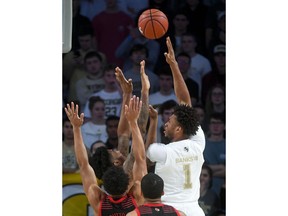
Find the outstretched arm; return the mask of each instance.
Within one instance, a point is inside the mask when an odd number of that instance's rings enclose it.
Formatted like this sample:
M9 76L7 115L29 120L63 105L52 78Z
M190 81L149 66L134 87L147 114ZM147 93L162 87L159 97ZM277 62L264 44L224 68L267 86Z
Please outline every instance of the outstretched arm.
M118 149L123 156L127 157L129 153L129 145L130 131L130 127L126 118L125 117L125 105L128 105L131 97L132 97L133 86L132 81L131 79L127 80L124 76L120 68L116 66L115 71L115 75L118 82L121 88L122 92L122 106L121 111L120 118L117 131L118 137Z
M141 92L141 96L142 106L137 122L138 122L138 126L140 130L143 140L145 139L146 134L146 130L148 119L148 112L149 94L150 84L149 79L145 72L145 62L143 59L140 63L140 72L142 87ZM133 166L135 158L134 157L133 144L132 146L132 150L129 154L124 164L123 163L123 167L126 173L129 173L130 176L133 172ZM129 177L133 178L132 176Z
M168 53L166 52L164 53L166 60L166 61L170 66L173 75L173 79L175 94L178 100L179 104L187 104L191 106L192 106L191 101L191 100L188 89L180 71L178 64L176 60L173 47L169 36L166 39L166 44L168 49Z
M83 142L81 131L81 127L83 123L84 119L84 113L82 113L79 117L78 112L79 108L77 104L76 107L72 101L70 106L68 103L66 108L65 106L65 110L66 114L70 121L73 127L74 137L74 145L76 157L80 169L80 173L82 180L84 191L91 205L93 206L93 203L97 202L97 199L99 199L99 192L96 191L98 190L93 190L94 187L97 186L97 182L95 174L93 169L90 165L88 160L88 156L86 148ZM90 202L93 198L95 201Z
M125 105L125 115L128 121L131 128L132 138L132 149L135 159L133 167L133 180L134 182L139 181L141 181L142 177L147 173L146 161L146 157L143 139L138 125L137 120L139 117L140 111L142 106L142 102L138 97L134 96L130 99L129 106Z
M149 107L149 96L150 82L148 77L145 72L145 62L143 59L140 63L140 72L142 88L141 91L141 96L142 106L139 118L138 117L138 122L139 128L141 132L143 138L143 140L146 134L146 129L148 120L149 110L148 105Z
M157 137L157 133L158 117L158 113L156 109L154 109L152 105L149 105L149 109L150 121L149 127L147 135L147 138L145 144L145 149L147 150L150 145L151 144L156 142Z

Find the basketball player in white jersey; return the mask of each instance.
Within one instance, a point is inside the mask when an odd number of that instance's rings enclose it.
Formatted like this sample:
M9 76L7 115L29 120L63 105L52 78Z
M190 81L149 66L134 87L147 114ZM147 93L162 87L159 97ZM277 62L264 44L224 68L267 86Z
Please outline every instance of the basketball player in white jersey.
M165 204L170 205L183 212L188 216L204 216L204 212L198 204L200 189L200 176L202 165L204 162L203 153L205 146L205 137L198 120L196 112L192 107L191 100L187 87L179 69L178 64L175 58L174 51L169 37L167 37L166 42L168 50L168 53L164 53L167 62L170 66L173 75L174 89L179 104L174 108L174 112L170 117L164 128L164 135L172 141L166 145L159 143L154 143L148 146L147 152L147 156L152 162L156 162L155 171L164 181L164 194L161 201ZM156 112L150 105L150 111Z

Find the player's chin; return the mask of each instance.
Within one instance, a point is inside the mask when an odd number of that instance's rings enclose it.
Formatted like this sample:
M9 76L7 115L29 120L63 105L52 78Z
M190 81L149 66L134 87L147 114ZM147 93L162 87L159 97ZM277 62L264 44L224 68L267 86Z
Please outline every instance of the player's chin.
M164 132L164 137L168 137L168 135L165 129L164 131L163 134Z

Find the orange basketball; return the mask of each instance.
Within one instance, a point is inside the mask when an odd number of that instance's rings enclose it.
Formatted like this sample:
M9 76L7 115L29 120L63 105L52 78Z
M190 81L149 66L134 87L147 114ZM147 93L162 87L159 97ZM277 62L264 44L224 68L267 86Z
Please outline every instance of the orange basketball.
M142 35L149 39L156 39L160 38L165 35L168 29L169 24L167 16L161 11L157 9L147 9L139 16L138 21L138 28Z

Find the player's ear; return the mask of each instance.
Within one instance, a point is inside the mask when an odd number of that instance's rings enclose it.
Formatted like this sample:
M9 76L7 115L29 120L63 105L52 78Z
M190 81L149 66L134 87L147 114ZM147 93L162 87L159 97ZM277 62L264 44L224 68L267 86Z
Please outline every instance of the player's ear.
M176 132L180 132L182 129L182 127L181 126L177 126L176 128Z

